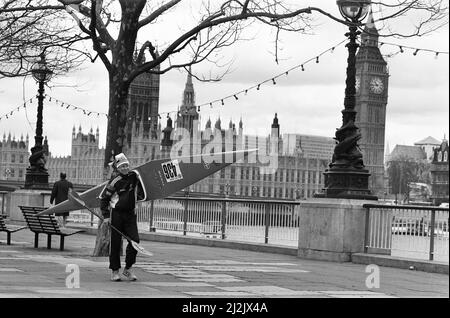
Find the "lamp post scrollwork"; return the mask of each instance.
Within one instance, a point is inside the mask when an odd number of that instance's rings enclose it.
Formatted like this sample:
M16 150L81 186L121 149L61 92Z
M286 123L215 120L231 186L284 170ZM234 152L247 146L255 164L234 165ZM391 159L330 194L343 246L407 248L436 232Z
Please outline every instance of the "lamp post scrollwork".
M372 0L337 0L337 4L342 15L346 21L349 27L349 32L345 34L349 38L349 42L346 46L348 50L345 96L344 105L344 110L342 110L342 126L335 132L335 140L337 141L329 168L325 172L325 187L323 192L316 195L316 197L356 199L366 199L375 200L378 198L372 194L368 187L369 171L364 167L363 156L358 145L361 136L355 123L356 119L356 53L359 46L357 40L359 34L358 27L367 15Z
M47 151L43 144L43 103L45 90L44 85L49 81L53 74L53 73L47 66L44 53L42 53L38 62L34 64L31 71L34 78L39 85L37 98L38 98L37 120L36 127L35 144L33 148L31 148L31 155L29 158L30 166L27 168L25 184L25 188L44 188L48 187L48 179L49 175L45 166L46 161L45 156Z

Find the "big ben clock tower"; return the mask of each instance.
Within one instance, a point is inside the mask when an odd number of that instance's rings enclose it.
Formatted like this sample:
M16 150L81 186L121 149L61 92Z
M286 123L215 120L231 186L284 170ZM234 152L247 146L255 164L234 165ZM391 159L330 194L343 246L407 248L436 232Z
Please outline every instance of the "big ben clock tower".
M361 45L357 54L356 69L356 126L359 127L362 138L359 143L359 145L364 157L364 162L371 175L369 178L369 188L376 196L385 193L384 184L384 153L386 110L388 95L388 82L389 76L387 67L387 63L384 59L379 49L378 42L379 34L373 22L372 14L370 14L367 24L361 37Z

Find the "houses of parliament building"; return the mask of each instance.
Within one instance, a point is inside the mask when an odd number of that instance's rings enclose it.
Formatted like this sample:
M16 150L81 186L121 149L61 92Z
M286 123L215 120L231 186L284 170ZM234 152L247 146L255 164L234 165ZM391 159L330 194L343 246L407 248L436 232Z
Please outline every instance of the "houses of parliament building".
M203 140L219 131L223 137L231 134L234 145L227 149L249 149L259 145L269 145L273 139L277 139L277 170L270 174L261 173L259 163L239 162L231 165L217 173L191 186L189 190L192 193L205 193L223 195L251 197L266 197L290 199L309 198L323 187L323 173L332 155L335 143L332 138L292 134L286 135L290 147L283 145L283 139L280 134L280 125L276 114L271 127L271 134L267 136L256 136L244 135L242 118L237 125L231 121L224 128L219 117L213 125L209 118L203 131L199 128L200 117L195 104L195 93L191 75L188 75L180 108L174 123L170 117L167 118L166 127L162 128L157 116L158 108L155 104L154 94L145 94L146 89L150 92L155 92L155 87L145 88L144 82L151 85L159 82L151 78L157 75L143 74L131 85L129 100L131 106L130 113L131 124L128 131L128 144L126 153L132 167L154 159L170 157L172 149L177 146L172 137L177 135L177 130L193 131L198 128ZM57 157L49 156L46 166L50 175L50 182L56 181L61 171L65 172L72 183L94 185L103 182L102 177L104 154L104 148L99 148L99 130L83 133L81 126L72 128L71 156Z
M230 147L223 147L228 150L249 149L262 145L277 156L277 169L270 174L261 172L261 163L237 162L189 187L189 192L246 197L265 197L281 199L302 199L312 197L324 187L324 177L323 173L330 163L336 143L332 137L313 136L297 134L281 134L279 118L276 113L270 127L270 136L253 136L244 134L244 124L242 119L236 124L231 121L226 126L218 117L213 126L210 118L203 129L200 128L200 115L197 110L192 76L188 73L180 108L174 122L169 116L163 130L159 114L159 91L160 79L158 74L145 73L137 77L130 86L128 99L129 107L129 115L127 129L127 146L124 152L130 160L131 166L136 166L153 159L169 157L178 140L172 137L177 135L177 130L199 131L202 141L211 141L211 137L218 131L223 136L232 136ZM363 137L360 143L364 156L364 161L371 173L369 186L374 193L379 195L384 192L384 142L387 96L388 76L387 65L378 49L378 34L376 28L367 28L362 36L362 44L357 56L357 124ZM99 130L83 133L82 126L72 128L71 155L62 157L53 157L50 151L46 164L50 182L58 181L60 172L66 172L68 180L76 184L96 185L103 182L103 165L105 148L99 148ZM5 179L5 171L9 171L9 178L24 179L28 160L28 139L17 141L4 137L0 145L0 164L1 178Z

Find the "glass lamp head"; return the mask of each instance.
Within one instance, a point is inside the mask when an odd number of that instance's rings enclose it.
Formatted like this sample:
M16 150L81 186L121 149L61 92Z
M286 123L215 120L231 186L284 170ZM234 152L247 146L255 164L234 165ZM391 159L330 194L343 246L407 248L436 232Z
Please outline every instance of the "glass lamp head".
M53 74L53 73L48 67L47 69L47 64L45 60L45 55L42 53L40 56L40 60L32 66L32 74L34 79L38 82L48 82Z
M366 16L370 8L371 0L337 0L336 2L338 6L342 16L346 19L355 22L359 22L363 20Z

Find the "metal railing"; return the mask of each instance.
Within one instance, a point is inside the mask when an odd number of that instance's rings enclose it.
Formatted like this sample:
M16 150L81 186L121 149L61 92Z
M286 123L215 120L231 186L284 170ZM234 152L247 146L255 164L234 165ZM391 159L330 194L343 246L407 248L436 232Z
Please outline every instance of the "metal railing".
M141 229L146 228L150 231L183 233L182 235L200 236L242 241L297 246L298 242L299 208L300 202L292 201L258 200L253 199L219 198L172 197L164 199L140 203L136 208L138 223Z
M139 230L169 234L268 244L298 247L300 217L300 207L301 201L285 201L229 198L179 197L170 197L163 199L138 203L136 211ZM434 260L448 262L449 254L449 209L429 206L411 206L376 204L365 204L366 214L364 252L370 253L384 254L409 258ZM88 211L81 211L85 214L84 222L95 226L96 220Z
M395 205L366 204L362 206L366 209L365 249L365 253L371 253L386 254L394 256L443 261L449 262L449 209L447 208L417 206L407 205L403 206Z

